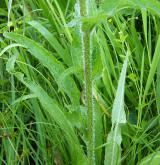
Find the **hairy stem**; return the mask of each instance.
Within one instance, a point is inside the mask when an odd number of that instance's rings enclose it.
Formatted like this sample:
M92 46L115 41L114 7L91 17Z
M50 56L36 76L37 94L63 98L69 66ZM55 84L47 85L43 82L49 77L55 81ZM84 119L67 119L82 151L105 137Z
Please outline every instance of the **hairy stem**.
M95 164L94 145L94 117L93 102L92 83L92 70L91 53L90 49L91 45L91 38L90 31L84 29L85 26L83 22L81 25L81 30L82 36L81 40L82 40L83 61L84 71L85 89L85 102L87 110L88 116L88 144L87 148L88 152L89 165L93 165ZM87 0L79 0L80 4L80 11L81 17L86 17L88 16L87 9Z

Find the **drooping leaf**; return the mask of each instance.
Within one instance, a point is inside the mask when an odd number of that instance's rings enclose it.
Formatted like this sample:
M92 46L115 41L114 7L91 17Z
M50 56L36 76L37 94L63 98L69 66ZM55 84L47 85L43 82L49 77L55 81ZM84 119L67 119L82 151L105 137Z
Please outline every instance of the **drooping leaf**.
M66 64L70 64L71 63L70 59L70 55L69 57L68 54L65 50L61 45L57 39L54 35L55 34L53 34L40 23L36 21L30 21L27 23L36 29L36 30L40 32L43 36L50 44L56 51L58 54L63 60Z
M5 37L15 41L21 45L25 48L35 57L49 70L57 82L59 78L59 77L65 70L64 66L48 51L44 48L34 41L24 36L12 32L10 33L4 33L4 35ZM62 86L62 90L64 90L74 104L79 104L79 100L80 94L75 83L71 78L72 77L67 77L64 82Z

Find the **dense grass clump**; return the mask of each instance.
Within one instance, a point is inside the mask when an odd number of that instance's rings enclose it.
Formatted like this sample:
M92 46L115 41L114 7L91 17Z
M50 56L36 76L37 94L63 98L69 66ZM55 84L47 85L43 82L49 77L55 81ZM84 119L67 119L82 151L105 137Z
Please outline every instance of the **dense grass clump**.
M117 165L121 164L132 165L138 164L143 165L158 165L160 161L160 61L160 2L156 0L68 0L64 1L58 0L17 0L11 1L1 0L0 3L0 165L36 164L59 165Z

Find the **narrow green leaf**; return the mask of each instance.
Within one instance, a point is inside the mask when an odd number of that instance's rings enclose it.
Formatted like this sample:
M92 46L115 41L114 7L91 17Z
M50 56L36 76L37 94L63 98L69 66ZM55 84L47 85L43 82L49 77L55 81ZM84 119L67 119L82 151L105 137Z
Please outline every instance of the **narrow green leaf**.
M151 64L149 73L145 88L143 98L143 103L145 100L145 98L147 94L149 89L150 89L151 85L152 82L157 68L157 66L159 62L160 58L160 53L159 55L160 49L160 35L159 35L155 51L152 62Z
M112 123L113 125L117 123L126 123L126 117L124 109L124 97L125 81L127 68L128 60L128 53L124 62L123 67L121 72L120 77L118 84L118 86L115 99L113 104L112 117Z
M121 147L120 147L122 139L121 134L121 125L119 124L126 123L126 115L124 109L124 96L125 82L127 67L128 61L129 51L128 51L123 65L119 80L115 99L113 104L112 117L112 129L108 136L107 140L107 144L105 150L105 159L104 164L107 165L115 165L119 164L120 158L120 151Z
M68 63L69 61L69 56L67 59L67 56L65 55L67 55L64 49L60 44L56 37L53 35L55 34L53 34L40 23L36 21L30 21L27 23L36 29L36 30L40 32L43 36L50 44L57 52L60 57L64 60L64 62Z
M24 77L24 74L20 72L16 72L14 69L14 67L16 60L17 55L18 54L14 55L8 60L6 67L8 68L6 68L9 73L13 75L27 87L33 92L34 97L37 97L42 106L45 110L53 119L60 127L63 132L64 132L70 148L72 160L73 164L77 164L81 165L82 163L85 164L86 162L85 155L84 157L83 151L79 143L78 139L70 122L65 115L55 100L52 99L44 90L39 84L33 81L32 81L26 77Z
M13 74L24 84L36 95L43 107L51 116L54 120L60 127L65 133L66 138L69 144L71 151L71 155L73 163L74 164L76 163L80 165L81 163L85 163L86 161L82 150L76 135L75 134L70 122L69 122L64 114L54 100L50 98L44 90L37 84L36 83L26 79L26 77L24 80L24 76L22 73L18 72Z
M49 52L44 48L34 41L24 36L14 33L10 32L12 33L4 33L4 35L5 37L15 41L21 45L25 48L35 57L50 71L52 75L58 83L59 76L65 71L65 70L63 65ZM80 94L75 83L71 78L72 77L67 77L64 82L62 88L70 98L73 104L79 104L79 100Z

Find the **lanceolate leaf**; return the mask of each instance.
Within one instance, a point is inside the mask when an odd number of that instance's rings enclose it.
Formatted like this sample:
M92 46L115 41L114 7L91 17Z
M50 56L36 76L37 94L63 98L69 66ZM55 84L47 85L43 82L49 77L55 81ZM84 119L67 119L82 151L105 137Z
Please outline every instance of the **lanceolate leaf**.
M55 34L53 34L40 23L36 21L31 21L27 23L30 25L40 32L43 36L50 44L56 51L58 54L63 60L66 64L70 64L71 63L70 56L68 56L68 54L65 50L61 45L57 39L54 35Z
M108 136L106 148L105 153L105 165L115 165L119 164L120 160L120 155L121 155L120 151L121 147L120 147L122 139L121 134L121 127L120 129L122 123L126 123L126 117L124 109L124 94L125 82L127 67L129 52L127 52L126 58L124 62L120 76L119 83L118 81L118 86L115 99L113 104L112 117L112 127L111 131Z
M52 75L55 79L57 82L59 78L59 77L65 70L64 66L48 51L44 48L39 45L39 44L32 40L28 38L18 34L14 33L10 32L12 33L5 33L4 35L5 37L15 41L20 44L25 48L35 57L50 71ZM74 104L78 104L79 102L79 100L80 94L74 81L69 77L67 77L64 82L62 86L62 90L64 90Z
M112 117L112 123L113 125L117 123L126 123L126 117L124 109L124 96L125 80L127 67L128 59L128 55L127 55L125 60L123 66L120 76L120 78L118 84L118 88L117 90L115 99L113 104Z

